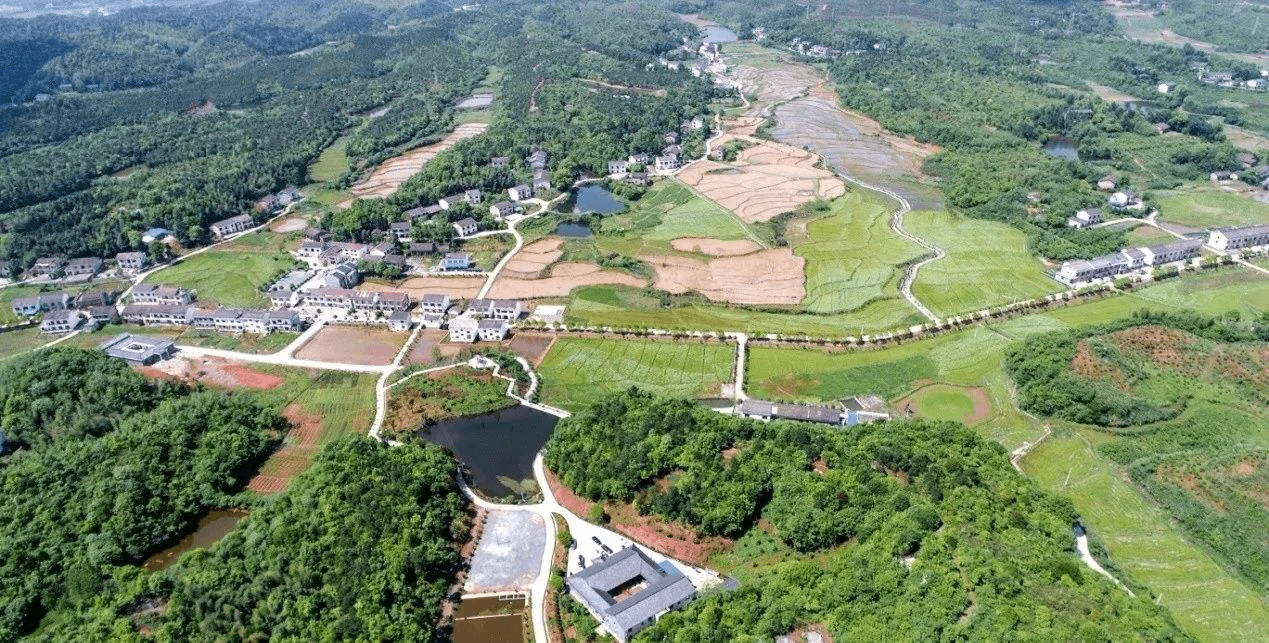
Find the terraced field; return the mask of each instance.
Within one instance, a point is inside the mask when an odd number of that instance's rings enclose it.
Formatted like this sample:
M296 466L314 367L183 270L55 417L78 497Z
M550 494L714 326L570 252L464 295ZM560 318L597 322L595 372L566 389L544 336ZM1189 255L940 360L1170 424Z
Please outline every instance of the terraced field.
M941 317L979 310L990 306L1039 297L1063 290L1060 284L1045 274L1043 264L1029 253L1024 232L1006 224L951 215L945 211L932 212L911 212L904 217L904 227L912 233L944 249L948 256L921 267L912 288L913 294L924 304Z
M588 405L604 395L636 386L662 394L684 397L700 397L717 396L721 385L731 379L735 347L719 343L683 342L565 337L557 340L538 368L544 381L542 399L546 403L573 410Z

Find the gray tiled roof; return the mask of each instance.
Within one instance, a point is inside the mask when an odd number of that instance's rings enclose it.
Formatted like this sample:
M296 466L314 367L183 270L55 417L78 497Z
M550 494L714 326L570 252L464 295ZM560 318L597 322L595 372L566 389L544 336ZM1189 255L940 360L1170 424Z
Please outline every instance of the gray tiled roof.
M628 547L569 577L568 584L587 604L590 609L624 630L622 635L694 595L695 589L690 580L671 563L664 566L658 566L636 547ZM618 600L609 592L641 576L647 584L633 595Z

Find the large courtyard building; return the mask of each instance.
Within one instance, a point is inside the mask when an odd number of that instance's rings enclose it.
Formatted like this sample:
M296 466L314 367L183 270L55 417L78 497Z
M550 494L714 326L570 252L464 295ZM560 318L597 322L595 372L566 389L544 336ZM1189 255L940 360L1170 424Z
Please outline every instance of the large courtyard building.
M681 607L694 597L696 590L691 581L669 560L657 564L636 547L628 547L568 577L567 583L571 591L617 640L624 643L655 622L662 614Z

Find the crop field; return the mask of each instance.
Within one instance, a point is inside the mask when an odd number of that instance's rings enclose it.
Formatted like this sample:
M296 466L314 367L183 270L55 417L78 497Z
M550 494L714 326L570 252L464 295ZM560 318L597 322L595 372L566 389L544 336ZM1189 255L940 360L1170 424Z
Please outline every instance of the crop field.
M1043 265L1028 252L1025 234L1007 224L956 216L943 212L912 212L904 217L904 227L914 234L944 249L948 254L943 258L922 266L912 287L913 294L937 315L946 316L979 310L990 306L1039 297L1062 290L1061 285L1045 274Z
M710 303L698 298L689 298L684 302L663 307L660 300L641 289L607 286L579 288L573 292L567 314L568 323L574 324L673 329L715 329L738 330L758 334L777 334L843 337L919 323L923 319L904 301L896 297L869 302L857 310L845 313L823 315L746 309Z
M1128 232L1126 236L1127 242L1130 247L1167 243L1176 240L1175 236L1167 232L1153 226L1147 225L1139 225Z
M33 350L48 342L55 340L57 337L42 333L37 325L30 327L0 332L0 360Z
M390 330L381 326L366 327L354 326L330 325L320 330L295 352L295 357L302 359L352 363L371 365L386 365L391 363L406 340L407 334Z
M338 180L342 174L349 169L349 159L346 153L346 148L349 141L349 136L342 136L331 145L325 148L309 168L309 177L316 182L332 182Z
M268 252L211 250L182 261L151 275L146 281L150 282L184 287L195 291L200 305L207 306L214 303L234 307L268 307L268 301L259 288L280 269L292 267L294 259L286 254Z
M753 233L749 227L724 208L700 196L678 180L663 180L651 187L640 199L629 204L629 210L605 217L592 238L580 240L570 240L570 245L593 246L595 255L615 252L634 257L650 253L672 253L670 242L679 238L705 237L727 241L752 238Z
M570 337L557 340L542 362L539 371L543 378L543 402L571 409L583 407L605 395L635 386L664 395L687 397L718 396L721 384L731 381L735 347L725 344L694 341L678 342L650 340L599 339Z
M889 207L870 193L855 190L834 201L828 215L813 220L806 224L804 236L794 232L788 236L796 254L806 259L806 295L802 307L813 312L837 312L855 310L871 301L898 298L899 266L920 256L922 252L920 247L894 234L888 227Z
M1162 197L1158 200L1160 213L1159 220L1205 229L1226 226L1235 226L1269 222L1269 204L1228 191L1213 189L1199 189Z
M1170 524L1170 518L1129 484L1095 451L1095 443L1113 439L1091 430L1061 431L1038 446L1022 463L1025 472L1044 487L1070 498L1093 533L1105 543L1114 564L1151 588L1182 628L1203 640L1222 641L1269 640L1269 611L1260 594L1225 571L1207 552L1186 540Z

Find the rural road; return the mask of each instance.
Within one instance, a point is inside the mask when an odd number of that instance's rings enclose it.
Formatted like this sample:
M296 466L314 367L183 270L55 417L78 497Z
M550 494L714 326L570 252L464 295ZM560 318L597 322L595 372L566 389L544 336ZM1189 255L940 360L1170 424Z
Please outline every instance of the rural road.
M1101 574L1113 581L1116 585L1123 589L1131 596L1135 596L1132 591L1125 586L1116 578L1103 568L1091 554L1088 544L1088 540L1087 535L1082 533L1076 536L1076 545L1080 558L1088 567L1096 572Z

